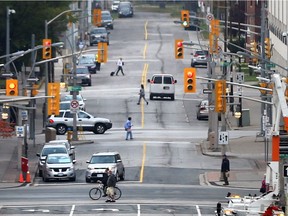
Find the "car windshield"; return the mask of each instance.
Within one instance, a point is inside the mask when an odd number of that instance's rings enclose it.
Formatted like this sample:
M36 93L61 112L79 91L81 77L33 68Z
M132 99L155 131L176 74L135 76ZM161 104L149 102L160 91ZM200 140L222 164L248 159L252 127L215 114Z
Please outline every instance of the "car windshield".
M86 57L81 57L79 60L79 64L93 64L94 63L94 59Z
M70 157L66 156L49 156L47 159L47 163L50 164L66 164L71 163L71 161Z
M46 156L50 154L61 153L67 153L67 152L66 148L44 148L42 152L42 156Z
M91 32L91 34L105 34L106 33L106 29L104 28L95 28L97 29L93 29Z
M102 14L102 20L112 20L112 17L110 15L106 14Z
M199 55L208 55L208 51L196 51L196 54Z
M88 74L89 72L87 68L77 68L76 71L77 74Z
M91 162L90 160L90 164L97 164L101 163L99 164L106 163L115 163L116 161L115 162L115 157L113 155L109 156L105 155L106 156L96 156L92 157Z
M61 97L61 101L69 101L73 100L73 95L65 95L62 99ZM82 101L83 100L81 96L82 95L77 95L76 98L78 101Z

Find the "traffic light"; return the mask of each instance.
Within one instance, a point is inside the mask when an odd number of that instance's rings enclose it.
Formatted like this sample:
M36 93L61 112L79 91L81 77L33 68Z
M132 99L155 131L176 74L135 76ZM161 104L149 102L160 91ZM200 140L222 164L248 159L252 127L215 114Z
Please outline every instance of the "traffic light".
M184 68L184 92L187 93L195 93L197 89L196 88L196 68Z
M250 44L250 49L252 56L257 56L258 54L258 48L257 50L258 45L256 41L252 42ZM257 64L258 62L258 58L254 58L252 59L253 63Z
M183 40L178 40L180 39L176 40L175 41L174 47L175 51L175 59L183 59L184 57L184 53Z
M211 20L210 24L209 41L209 53L212 54L218 54L219 50L218 47L218 40L220 32L220 20Z
M101 9L94 9L93 12L93 25L96 26L100 26L101 24L102 18L101 13Z
M108 47L107 42L98 42L98 62L102 63L106 63L108 59Z
M226 98L224 97L222 97L226 95L226 80L218 80L214 82L215 86L215 104L215 112L226 112Z
M265 44L265 55L267 59L270 59L271 57L271 47L270 38L265 38L265 42L264 40Z
M52 55L51 39L43 39L43 47L42 58L45 59L51 59Z
M215 19L210 21L210 26L212 34L213 34L218 37L219 37L220 33L220 20Z
M33 84L31 92L31 96L33 96L33 97L37 95L39 92L38 88L39 90L39 85L35 84Z
M48 113L46 114L51 115L59 115L60 103L60 83L58 82L56 83L48 83L48 96L54 96L48 98L48 105L47 103Z
M18 80L12 79L7 79L6 82L6 96L18 96Z
M189 15L190 17L189 10L181 10L181 16L182 26L185 27L189 27L190 25L190 19Z

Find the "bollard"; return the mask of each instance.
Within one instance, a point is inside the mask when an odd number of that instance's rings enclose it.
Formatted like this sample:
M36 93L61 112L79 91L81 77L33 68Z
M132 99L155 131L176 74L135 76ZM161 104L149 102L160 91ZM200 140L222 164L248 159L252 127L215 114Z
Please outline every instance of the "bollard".
M67 131L67 140L70 142L72 139L73 131L69 131L71 130Z

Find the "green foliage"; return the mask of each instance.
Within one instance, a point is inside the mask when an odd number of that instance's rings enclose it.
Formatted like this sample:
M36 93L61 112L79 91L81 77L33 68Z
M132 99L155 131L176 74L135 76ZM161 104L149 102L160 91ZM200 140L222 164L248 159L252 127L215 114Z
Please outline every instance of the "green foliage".
M11 13L9 17L10 21L10 53L16 52L20 50L27 50L31 48L31 42L32 34L36 35L35 36L35 45L41 45L44 37L45 25L45 20L49 21L62 12L70 9L68 5L72 2L66 1L7 1L3 2L0 2L0 15L2 18L0 22L0 41L6 41L6 18L6 6L17 11L13 14ZM59 33L65 31L68 22L66 14L61 16L51 23L48 27L48 38L52 38L52 42L56 42L60 40L58 40ZM6 43L0 43L0 55L6 55ZM23 60L29 61L30 56L25 56L21 58L21 65ZM38 58L42 56L39 51ZM17 66L17 62L15 61L15 62Z
M228 45L228 49L231 51L229 52L236 53L239 51L243 51L242 50L235 46L232 45L234 44L243 48L245 48L245 38L241 37L240 36L240 40L239 40L238 36L237 38L233 38Z

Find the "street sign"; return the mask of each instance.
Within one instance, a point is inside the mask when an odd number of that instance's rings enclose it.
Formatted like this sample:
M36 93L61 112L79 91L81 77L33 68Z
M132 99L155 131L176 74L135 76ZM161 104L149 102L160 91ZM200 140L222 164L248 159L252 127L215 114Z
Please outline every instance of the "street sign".
M28 111L26 110L21 110L21 120L28 120Z
M24 126L15 126L16 132L16 136L19 137L24 137Z
M283 167L284 173L284 177L288 177L288 164L284 164Z
M68 91L81 91L82 89L82 87L80 86L68 86Z
M244 72L237 72L236 75L236 82L239 83L244 83Z
M77 112L78 110L79 112L79 102L76 100L72 100L70 104L70 111L73 113Z
M206 16L206 20L210 22L210 21L214 20L214 15L212 13L208 13Z
M208 89L203 89L203 94L212 94L212 90Z
M275 64L273 63L269 63L268 62L267 67L274 68L275 68Z
M229 136L228 131L220 131L219 134L218 140L218 144L220 144L227 145L229 140Z

